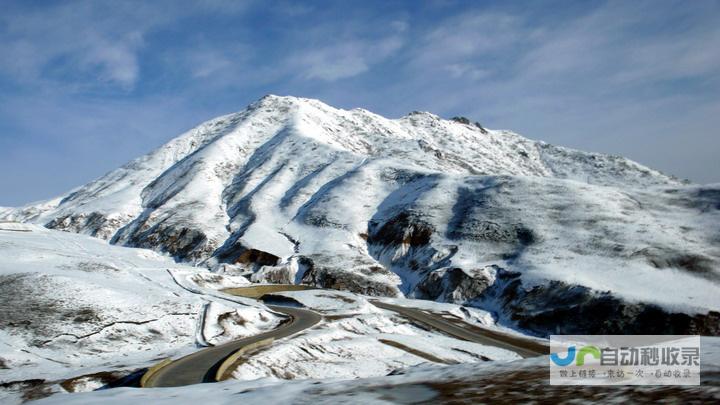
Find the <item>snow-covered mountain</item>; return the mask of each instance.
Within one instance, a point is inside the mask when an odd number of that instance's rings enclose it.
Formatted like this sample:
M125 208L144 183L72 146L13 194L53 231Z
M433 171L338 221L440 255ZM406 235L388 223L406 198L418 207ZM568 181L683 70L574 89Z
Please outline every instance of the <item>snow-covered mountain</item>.
M222 272L245 273L255 281L289 281L376 295L413 297L465 303L493 311L499 320L539 334L568 332L719 333L720 313L720 185L690 185L622 157L583 152L533 141L508 131L489 130L463 119L445 120L429 113L415 112L399 119L387 119L362 109L340 110L310 99L266 96L241 112L213 119L101 178L56 199L19 208L0 209L0 217L103 238L115 244L153 249ZM561 322L569 316L578 321Z

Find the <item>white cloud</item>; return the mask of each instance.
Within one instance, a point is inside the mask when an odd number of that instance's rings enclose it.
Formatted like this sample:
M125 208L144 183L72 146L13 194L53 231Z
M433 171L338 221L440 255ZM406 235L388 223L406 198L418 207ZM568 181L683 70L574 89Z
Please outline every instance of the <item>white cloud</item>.
M408 22L404 20L394 20L389 24L392 29L399 33L403 33L407 31L408 30L410 26Z
M246 47L241 45L235 45L231 46L220 46L216 47L208 46L204 46L194 47L182 55L182 59L191 73L192 77L196 79L210 79L214 77L218 77L226 81L231 79L238 69L244 68L248 58L252 51Z
M453 78L466 78L472 80L477 80L485 77L490 73L487 71L476 67L471 64L463 63L453 63L453 64L444 65L444 69L450 73Z
M367 71L371 65L381 62L402 47L403 41L396 35L378 40L360 40L338 41L334 44L318 48L307 48L298 50L295 55L289 61L289 66L301 69L303 78L312 79L319 79L327 81L333 81L358 75Z
M309 52L298 60L301 65L305 65L305 70L304 77L310 79L320 79L328 81L333 81L344 78L355 76L368 70L368 67L363 56L340 49L323 49L321 50Z
M79 54L79 61L80 69L87 71L94 69L99 69L98 79L109 82L113 82L125 88L132 88L137 80L139 75L139 66L138 59L136 54L138 49L142 44L142 39L140 33L131 33L121 40L108 41L105 37L97 37L86 39L86 48Z
M424 64L441 65L467 59L476 59L488 53L500 50L511 51L514 44L525 35L522 20L515 16L506 14L476 12L449 18L432 29L422 38L420 46L417 51L415 62Z
M179 8L177 2L159 0L151 2L120 2L80 1L69 3L57 3L42 7L31 7L0 15L0 52L0 71L28 85L48 85L54 83L65 87L73 81L85 88L89 86L110 84L126 90L132 89L140 77L141 71L139 52L145 45L143 38L147 33L172 23L186 16L209 12L230 15L243 12L249 6L249 2L225 2L213 0L203 0L185 4ZM60 71L58 79L48 75L48 71Z
M0 69L31 85L50 80L45 70L60 69L65 73L63 79L85 75L93 76L100 82L109 82L125 88L132 87L138 78L139 70L137 52L143 44L141 32L149 27L150 22L138 30L130 24L120 24L111 17L100 14L98 8L90 3L77 3L72 5L68 4L30 11L3 19L8 28L0 37L2 44ZM121 9L116 17L123 18Z

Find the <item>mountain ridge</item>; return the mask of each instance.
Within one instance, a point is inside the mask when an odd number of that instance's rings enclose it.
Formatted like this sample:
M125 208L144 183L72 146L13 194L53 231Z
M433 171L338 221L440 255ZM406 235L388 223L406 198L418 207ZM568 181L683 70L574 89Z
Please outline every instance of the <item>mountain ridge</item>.
M92 181L84 186L80 186L61 196L47 200L43 200L27 204L23 207L53 206L56 200L58 205L69 202L85 188L100 183L104 186L111 182L117 182L122 175L133 170L147 170L152 163L161 173L183 159L199 151L207 145L232 132L233 128L229 126L245 118L251 113L265 107L284 106L287 112L287 104L300 104L319 105L325 110L330 109L350 114L357 112L387 122L400 122L407 120L415 122L422 121L428 122L431 127L439 121L473 129L474 125L445 120L432 113L415 111L397 119L387 119L362 108L357 108L350 110L337 110L317 100L268 94L252 104L242 111L223 115L204 122L152 151ZM619 156L583 152L568 148L554 146L541 141L530 141L510 131L502 130L492 132L520 138L534 143L544 148L549 147L556 148L565 155L581 153L596 159L600 158L623 160L627 165L637 167L644 173L652 174L671 184L681 184L678 180ZM442 150L433 147L425 142L419 142L419 147L435 154L442 154ZM394 132L404 135L406 139L413 140L412 135L405 131ZM88 193L92 196L101 190L90 189ZM13 207L2 207L7 211L18 209ZM500 174L499 173L470 173L468 174ZM356 147L352 152L359 152ZM148 177L154 177L151 173Z

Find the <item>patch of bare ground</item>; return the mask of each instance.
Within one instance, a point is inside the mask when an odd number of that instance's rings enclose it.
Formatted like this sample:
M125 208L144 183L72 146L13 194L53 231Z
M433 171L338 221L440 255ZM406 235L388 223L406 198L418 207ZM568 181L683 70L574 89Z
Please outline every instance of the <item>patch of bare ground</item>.
M515 346L539 353L545 353L549 354L549 348L548 346L533 339L517 336L510 334L504 333L490 329L477 326L466 322L453 314L447 313L440 315L447 321L464 328L485 336L498 340L508 342Z
M361 314L340 314L336 315L325 315L323 316L326 321L333 321L347 319L356 318L356 317Z
M392 340L384 339L377 339L382 343L405 351L409 353L427 360L434 363L447 364L459 364L456 362L451 360L447 360L439 358L433 355L410 347L398 342Z
M105 388L128 387L139 387L140 378L147 369L139 369L131 372L125 371L106 371L78 376L63 381L38 379L33 379L5 382L0 382L0 390L17 394L22 403L41 399L64 391L70 393L87 391L99 386Z
M256 299L261 297L266 294L287 291L296 291L318 289L314 287L305 285L279 284L274 285L260 285L223 289L222 292L233 295Z
M357 301L349 297L338 294L322 293L318 293L317 295L318 297L322 297L339 300L343 302L353 304L351 303L356 303Z
M60 383L60 386L67 391L72 393L84 391L84 387L89 383L99 384L103 386L109 385L123 379L126 375L126 373L115 371L104 371L96 373L79 376L68 379Z
M26 402L41 399L49 396L59 391L53 388L54 383L50 383L43 379L28 379L30 380L14 381L0 383L0 389L19 394L22 402Z

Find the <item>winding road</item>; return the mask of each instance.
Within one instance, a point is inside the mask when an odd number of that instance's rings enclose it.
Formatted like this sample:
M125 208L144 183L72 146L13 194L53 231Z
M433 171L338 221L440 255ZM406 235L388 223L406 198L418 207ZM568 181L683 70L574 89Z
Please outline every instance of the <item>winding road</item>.
M230 342L222 345L210 347L193 353L172 362L161 368L150 376L144 387L175 387L207 382L214 382L216 373L223 361L237 351L248 345L272 338L277 339L284 338L311 327L320 322L322 316L315 312L298 308L267 305L270 309L290 316L290 321L272 331Z
M415 308L396 305L374 300L369 300L372 304L380 308L392 311L425 325L441 331L456 338L481 344L498 347L512 351L525 358L549 354L549 347L538 342L532 339L524 338L474 326L463 322L461 327L459 322L453 322L446 319L440 315L428 312Z
M322 320L322 316L316 312L295 307L268 305L271 310L288 315L290 320L275 330L204 349L168 363L148 374L144 387L174 387L216 381L216 374L223 362L239 350L271 338L276 339L287 337L314 326ZM402 306L376 300L369 300L373 305L386 310L392 311L423 325L440 331L456 338L481 344L498 347L512 351L523 357L532 357L546 354L550 351L547 346L535 340L507 334L492 330L482 328L460 321L449 320L441 315L417 308ZM225 291L232 294L243 295L256 292L237 289L238 291ZM273 286L273 292L281 291L283 286Z

